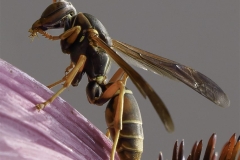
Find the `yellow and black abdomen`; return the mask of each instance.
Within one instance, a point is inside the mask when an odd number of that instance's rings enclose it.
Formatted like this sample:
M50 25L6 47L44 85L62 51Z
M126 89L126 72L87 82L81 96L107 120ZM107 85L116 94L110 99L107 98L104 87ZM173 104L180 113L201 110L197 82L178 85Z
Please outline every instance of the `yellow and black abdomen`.
M140 111L137 102L134 97L133 94L129 93L125 93L124 96L123 112L122 121L122 129L120 132L119 141L118 139L117 149L116 149L121 160L139 160L141 159L141 155L143 151L143 141L144 137L143 135L142 120ZM118 95L113 98L110 101L106 109L105 114L106 122L109 127L110 135L111 133L111 138L114 139L115 135L115 131L112 125L115 116L117 104L118 104Z

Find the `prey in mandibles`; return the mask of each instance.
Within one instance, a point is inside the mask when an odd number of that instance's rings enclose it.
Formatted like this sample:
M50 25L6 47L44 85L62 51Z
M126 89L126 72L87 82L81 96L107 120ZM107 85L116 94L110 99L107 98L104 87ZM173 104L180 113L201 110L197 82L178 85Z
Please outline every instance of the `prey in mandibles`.
M81 80L83 75L86 74L88 78L88 83L86 89L88 101L92 104L101 105L109 101L106 111L106 120L110 134L113 140L113 146L110 159L114 159L115 152L117 151L121 159L140 159L143 148L143 136L141 115L136 101L131 91L125 87L128 76L143 96L149 99L168 132L172 132L174 128L173 122L169 113L164 103L151 86L144 79L141 75L132 68L130 64L132 64L164 76L181 81L191 88L221 107L228 107L230 102L227 96L217 84L201 73L189 67L143 50L111 38L102 23L95 17L87 13L77 13L75 8L69 1L62 0L52 2L45 10L40 17L32 26L29 31L31 33L30 38L34 38L39 33L51 40L60 40L62 52L70 55L71 63L65 70L66 75L61 79L47 87L51 88L63 82L63 86L54 95L44 102L36 105L39 110L43 109L46 105L50 103L66 89L71 85L76 87ZM118 64L120 68L108 82L107 75L111 65L111 58ZM59 36L53 36L45 32L50 29L62 29L65 31Z

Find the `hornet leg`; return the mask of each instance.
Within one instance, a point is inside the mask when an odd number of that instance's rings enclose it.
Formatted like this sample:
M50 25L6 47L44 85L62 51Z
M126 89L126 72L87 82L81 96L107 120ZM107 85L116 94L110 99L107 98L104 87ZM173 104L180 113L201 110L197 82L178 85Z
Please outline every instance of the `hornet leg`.
M73 62L71 62L71 63L65 70L65 75L62 79L51 84L46 87L51 88L65 81L67 76L69 75L67 74L73 67L74 69L74 65L75 66Z
M48 35L44 32L41 30L39 30L39 34L40 33L46 37L52 40L61 40L59 39L63 40L66 39L68 44L72 44L75 41L81 30L81 27L80 26L76 26L66 31L60 35L58 36L52 36ZM67 77L66 77L67 75L60 80L46 87L51 88L65 81L66 81ZM71 62L71 64L66 68L65 73L69 72L74 66L73 62Z
M122 124L123 108L124 101L125 87L128 76L125 74L124 73L123 78L121 81L117 81L120 82L119 85L119 90L120 90L118 102L116 113L114 119L113 125L115 130L115 136L113 141L113 145L111 155L111 160L114 160L114 156L115 154L118 141L120 133L120 132L122 129Z
M62 88L55 93L52 97L43 103L35 105L37 106L35 107L39 110L43 109L46 105L54 101L54 99L58 96L70 85L77 73L82 71L84 67L84 65L86 61L86 56L82 55L79 58L79 59L76 65L75 66L68 75L69 76L63 78L66 78ZM60 81L62 81L61 79Z
M111 79L110 82L114 82L99 98L95 103L97 103L98 100L105 99L111 99L117 92L119 97L118 99L117 106L117 107L114 119L112 123L107 125L110 128L114 128L115 132L115 137L114 135L113 143L110 160L114 160L115 152L116 154L116 148L118 143L119 135L120 137L120 132L122 129L122 122L123 110L124 98L126 82L128 77L128 75L120 68L114 75ZM120 78L118 77L122 77L122 80L116 80ZM122 76L123 74L123 78ZM118 92L119 90L119 94Z

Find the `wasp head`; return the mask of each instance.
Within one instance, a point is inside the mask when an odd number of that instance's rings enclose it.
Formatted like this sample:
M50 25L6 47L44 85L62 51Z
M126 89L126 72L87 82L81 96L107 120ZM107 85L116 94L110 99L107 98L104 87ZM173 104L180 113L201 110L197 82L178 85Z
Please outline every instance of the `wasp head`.
M41 33L49 29L56 29L63 28L64 26L64 21L67 17L76 15L77 14L76 10L72 4L71 3L64 0L59 0L57 3L56 0L54 2L46 8L39 19L35 22L33 24L29 31L31 33L29 37L32 38L33 38L38 35L37 34L38 32Z

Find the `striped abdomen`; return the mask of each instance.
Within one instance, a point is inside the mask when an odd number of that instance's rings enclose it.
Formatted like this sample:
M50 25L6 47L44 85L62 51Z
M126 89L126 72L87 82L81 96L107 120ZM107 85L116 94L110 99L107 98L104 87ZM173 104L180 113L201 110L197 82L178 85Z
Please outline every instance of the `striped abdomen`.
M143 151L143 138L144 140L143 133L141 114L137 103L133 94L128 93L124 93L124 104L122 120L122 129L120 132L119 141L118 139L117 149L116 149L121 160L139 160L141 159L141 155ZM111 133L111 137L113 140L115 136L115 132L114 128L110 127L114 119L119 96L117 95L111 99L106 109L105 114L106 122L109 127L110 135Z

